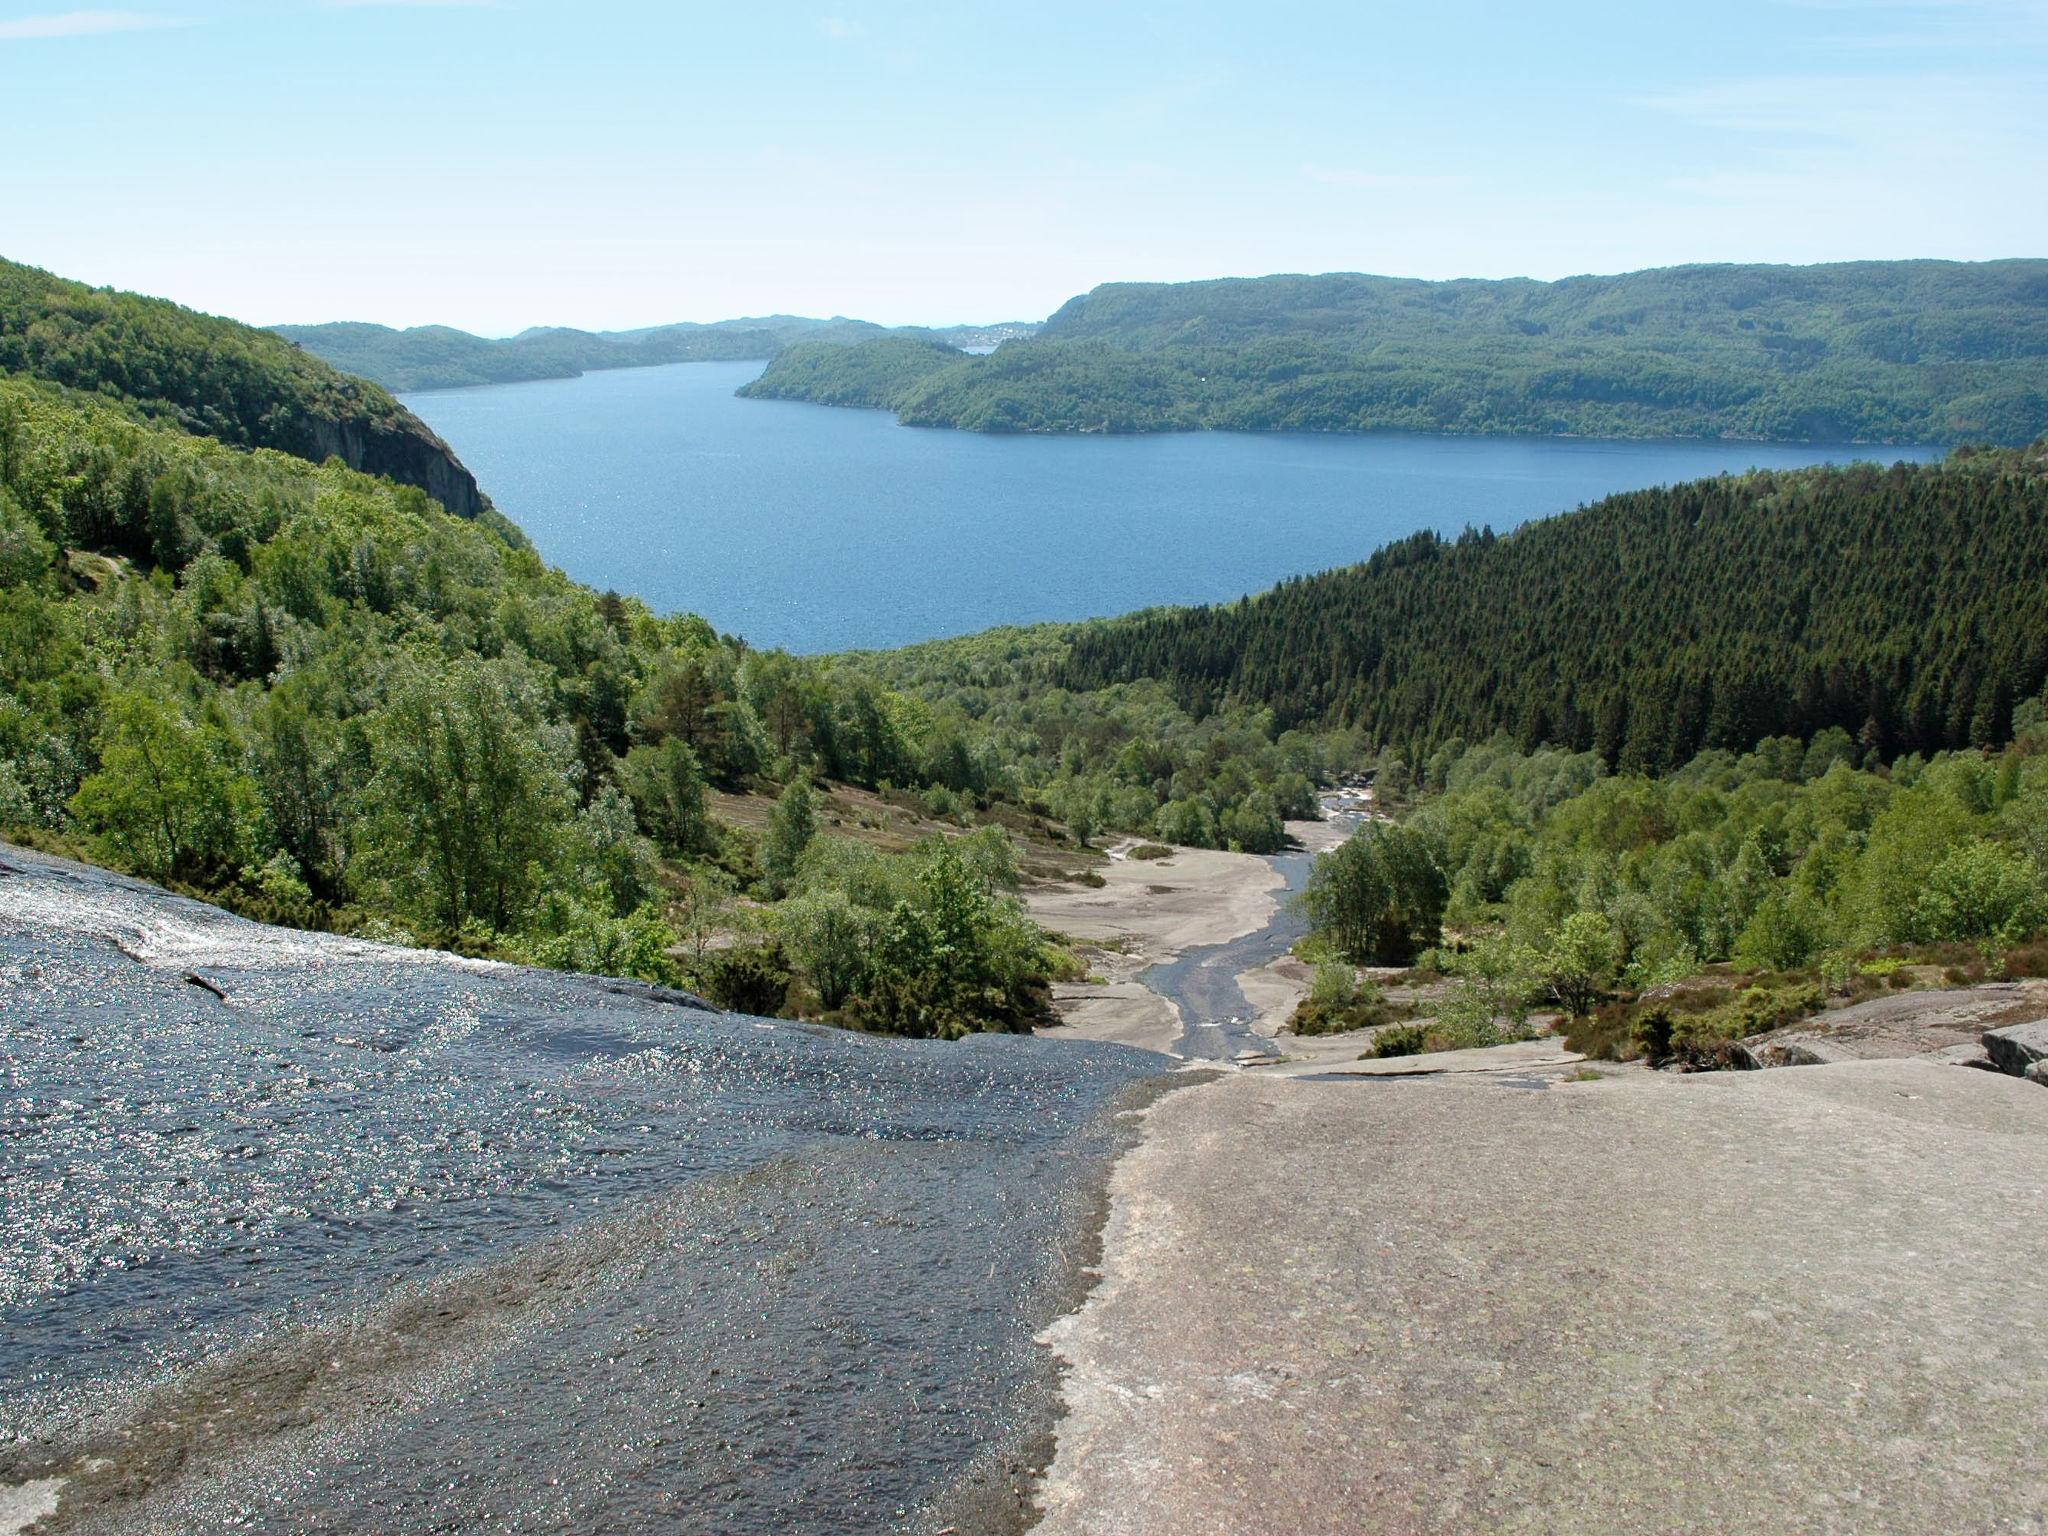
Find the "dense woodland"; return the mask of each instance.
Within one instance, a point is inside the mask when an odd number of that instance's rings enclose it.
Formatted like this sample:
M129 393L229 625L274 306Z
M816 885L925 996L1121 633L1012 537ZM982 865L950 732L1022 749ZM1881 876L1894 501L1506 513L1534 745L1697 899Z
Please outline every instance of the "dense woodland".
M936 338L899 335L864 341L848 347L821 340L803 340L780 353L770 368L738 391L744 398L790 400L826 405L892 409L913 385L969 354Z
M939 840L892 859L820 833L811 775L932 788L938 812L973 802L984 763L942 719L847 668L749 652L693 617L657 618L635 603L575 586L489 522L452 518L415 488L139 424L118 409L29 382L0 382L0 826L282 921L706 987L737 1007L850 1009L859 1021L914 1034L1017 1026L1042 1013L1044 982L1066 962L1004 894L1016 871L1008 840ZM721 827L707 812L707 790L766 788L780 796L763 833ZM706 927L738 923L750 942L706 951ZM678 959L696 934L695 967Z
M317 461L333 455L354 467L422 487L457 515L473 515L486 506L472 478L437 436L379 386L343 373L271 333L189 310L167 301L69 282L36 269L0 260L0 374L41 379L116 402L125 413L238 446L272 448Z
M1613 774L1595 753L1523 752L1509 739L1441 750L1415 771L1391 763L1391 784L1423 802L1402 824L1376 827L1317 864L1306 899L1321 953L1365 964L1409 964L1456 978L1428 1024L1399 1029L1388 1045L1402 1050L1484 1044L1519 1031L1539 1007L1569 1014L1575 1043L1601 1054L1720 1065L1733 1041L1817 1011L1828 1001L1911 984L2048 973L2048 759L2048 711L2037 696L2014 708L2010 744L1996 754L1970 750L1868 764L1847 732L1768 739L1746 754L1709 749L1669 775ZM1384 1018L1375 994L1341 971L1323 978L1306 1017L1319 1024Z
M2048 449L1959 451L1944 465L1751 475L1626 496L1498 538L1416 536L1366 563L1226 607L983 634L886 653L794 658L569 582L494 513L457 518L421 488L250 443L310 404L389 399L230 322L30 276L10 320L0 398L0 833L126 868L276 921L697 986L728 1006L924 1036L1030 1026L1073 956L1022 915L1019 832L1044 860L1111 832L1263 853L1284 846L1284 820L1313 814L1316 786L1368 766L1388 797L1421 796L1425 809L1319 862L1307 901L1325 953L1447 968L1466 999L1439 1030L1483 1035L1547 995L1577 1014L1689 966L1880 967L1897 945L1974 945L1986 964L2044 921L2041 685L2048 676ZM1786 1002L1765 997L1643 1026L1646 1051L1704 1051ZM865 837L842 813L855 788L908 816L916 834ZM1316 1005L1338 1021L1376 1008L1346 979ZM1607 1035L1629 1047L1641 1021L1632 1012Z
M2025 450L1960 451L1943 464L1761 472L1621 495L1499 538L1473 530L1453 540L1422 531L1355 567L1297 580L1238 604L1146 614L1078 631L1058 677L1077 690L1140 678L1163 680L1194 714L1223 701L1272 707L1280 724L1344 724L1418 759L1450 741L1507 732L1526 748L1557 743L1629 772L1663 772L1708 747L1744 751L1763 738L1844 729L1875 757L2003 743L2014 707L2048 679L2048 444Z
M2027 443L2048 429L2048 261L1876 262L1809 267L1697 266L1544 283L1527 280L1434 282L1343 274L1188 283L1106 285L1067 303L1034 338L1008 343L987 357L947 357L867 344L840 355L784 354L753 393L888 406L908 424L1000 431L1298 430L1673 436L1833 442Z
M577 376L587 371L705 361L767 360L792 347L841 347L858 342L902 337L947 350L985 344L1036 330L1033 325L957 326L935 331L911 328L894 331L862 320L773 316L701 324L681 323L621 332L593 332L557 327L534 328L508 338L485 338L442 325L402 329L352 322L275 326L275 332L340 369L400 392Z

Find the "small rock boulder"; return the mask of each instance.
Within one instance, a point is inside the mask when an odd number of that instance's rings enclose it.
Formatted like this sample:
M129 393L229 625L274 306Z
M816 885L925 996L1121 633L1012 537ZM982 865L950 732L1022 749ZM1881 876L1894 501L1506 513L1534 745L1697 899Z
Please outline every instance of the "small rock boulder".
M1982 1036L1985 1047L1994 1065L2000 1070L2013 1075L2028 1076L2039 1082L2046 1075L2034 1069L2048 1060L2048 1018L1989 1030Z

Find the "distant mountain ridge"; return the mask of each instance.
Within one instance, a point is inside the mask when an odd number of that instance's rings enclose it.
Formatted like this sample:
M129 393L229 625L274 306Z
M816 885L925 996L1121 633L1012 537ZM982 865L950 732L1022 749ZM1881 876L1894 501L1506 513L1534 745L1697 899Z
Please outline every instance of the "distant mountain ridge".
M767 360L799 341L840 346L889 337L914 336L961 347L987 345L1037 329L1032 322L1009 322L988 326L961 325L937 330L911 327L891 329L862 320L775 315L704 323L686 322L613 332L594 332L562 327L531 327L507 339L487 338L449 327L432 325L401 330L363 322L275 326L275 333L336 367L398 392L573 377L585 372L693 361Z
M489 507L474 478L443 441L378 385L350 376L268 332L158 299L69 281L32 267L0 260L0 374L15 374L122 402L131 413L236 447L275 449L317 463L337 456L351 468L418 487L459 517L474 517Z
M984 357L909 354L869 340L835 355L793 344L747 393L768 398L832 400L891 408L908 424L1003 432L1137 432L1194 430L1411 431L1738 438L1755 440L2025 444L2048 428L2048 260L1863 262L1816 266L1713 265L1562 279L1429 281L1350 274L1105 285L1066 303L1039 332Z

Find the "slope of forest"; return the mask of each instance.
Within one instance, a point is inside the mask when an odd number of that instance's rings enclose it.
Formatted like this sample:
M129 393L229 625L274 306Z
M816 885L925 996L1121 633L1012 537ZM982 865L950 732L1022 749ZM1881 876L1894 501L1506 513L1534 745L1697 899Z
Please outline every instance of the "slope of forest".
M1069 302L1033 337L904 376L897 359L865 345L824 375L842 398L887 404L907 423L995 431L1306 430L1724 437L1795 441L2027 443L2048 427L2048 261L2017 260L1975 264L1923 261L1812 266L1697 266L1555 281L1427 281L1344 274L1168 284L1110 284ZM772 365L755 393L801 399L811 360L791 357Z
M592 332L560 327L537 327L508 338L485 338L445 326L423 326L401 330L358 322L275 326L276 333L348 373L358 374L396 392L573 377L589 371L700 361L766 360L794 345L845 346L868 340L910 335L936 344L977 345L1036 329L1019 323L894 331L862 320L774 316L700 324L687 322L619 332Z
M458 516L471 517L488 506L473 478L443 441L383 389L339 371L269 332L183 308L168 301L65 281L37 269L0 260L0 373L23 375L120 401L133 413L239 447L275 449L316 462L337 456L353 468L417 486Z
M1882 757L2004 741L2013 707L2048 680L2048 441L2026 450L1959 451L1943 464L1761 472L1621 495L1502 537L1471 531L1452 541L1423 531L1350 568L1296 580L1238 604L1143 614L1078 631L1059 676L1076 690L1139 678L1161 679L1196 713L1220 700L1271 707L1281 722L1343 723L1414 755L1507 730L1523 743L1595 750L1606 763L1649 773L1683 763L1701 748L1746 749L1763 738L1842 728Z
M1099 826L1176 827L1183 840L1277 849L1284 815L1312 811L1310 784L1338 767L1302 732L1276 738L1259 711L1192 719L1152 686L1075 698L1018 681L1019 701L997 696L993 640L982 684L947 676L952 661L905 662L901 686L859 658L801 658L750 649L690 615L661 616L548 570L502 517L453 518L416 487L172 430L121 400L0 376L0 835L164 881L268 920L692 986L739 1011L818 1017L916 1036L1023 1026L1045 1015L1047 983L1074 963L1008 894L1020 871L1010 828L1032 835L1041 857L1081 853L1043 818L1050 807L1084 840Z
M935 338L894 335L849 345L837 345L824 341L802 341L781 352L763 375L737 391L746 398L802 401L816 404L878 408L891 408L912 386L968 356L959 349Z

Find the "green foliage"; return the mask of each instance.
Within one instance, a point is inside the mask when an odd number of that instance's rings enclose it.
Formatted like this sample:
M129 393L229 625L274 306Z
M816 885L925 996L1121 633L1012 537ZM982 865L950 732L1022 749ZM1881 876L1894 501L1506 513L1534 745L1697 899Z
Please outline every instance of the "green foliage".
M255 799L249 782L235 771L227 739L219 729L183 718L173 707L141 693L123 691L106 700L96 746L100 767L80 785L71 807L83 828L99 836L112 858L153 877L203 882L238 868Z
M474 516L486 506L473 480L439 439L381 388L337 370L272 333L191 311L166 301L68 282L31 267L0 261L0 373L32 377L78 391L118 399L138 416L240 447L277 449L318 463L335 454L351 466L421 487L456 515Z
M1504 731L1526 750L1549 744L1597 755L1606 768L1656 776L1707 750L1746 752L1781 737L1800 755L1785 774L1814 779L1833 764L2003 743L2016 705L2048 683L2048 539L2048 445L2030 451L1957 454L1941 465L1761 472L1621 495L1500 537L1469 530L1455 541L1420 532L1358 566L1297 580L1237 604L1143 614L1077 629L1053 676L1073 691L1157 679L1195 717L1215 709L1270 710L1274 725L1348 726L1413 762Z
M371 729L378 770L367 787L367 808L380 830L364 864L400 893L420 892L425 915L447 933L473 922L501 932L519 926L561 852L574 810L572 748L564 732L549 728L536 679L515 663L464 658L446 671L423 672L404 682Z
M1352 1031L1383 1025L1405 1014L1389 1005L1377 984L1359 978L1353 966L1324 960L1317 965L1311 991L1297 1006L1288 1025L1294 1033L1305 1036Z
M987 431L1376 430L1893 442L2028 441L2048 426L2048 308L2039 260L1965 264L1921 261L1808 266L1692 266L1542 283L1525 280L1434 282L1345 274L1170 284L1108 284L1069 302L1031 339L1008 343L989 356L953 356L890 339L840 349L790 348L748 393L893 408L906 423Z
M708 951L687 970L685 978L718 1006L736 1012L770 1017L784 1012L793 976L779 944L748 943Z
M1026 920L1014 900L1002 895L982 860L962 851L950 837L927 839L917 850L919 867L910 890L882 917L866 988L849 1009L849 1018L865 1027L911 1036L953 1038L978 1029L1001 1028L1022 1031L1050 1017L1048 983L1059 966L1040 932Z
M1610 981L1618 959L1614 932L1606 917L1600 912L1581 911L1567 917L1534 966L1554 1000L1569 1018L1586 1014L1602 988Z
M2048 904L2036 871L2018 850L1977 837L1952 847L1931 870L1919 901L1919 926L1927 939L1978 943L1988 955L1992 950L2013 945L2048 921Z
M48 576L56 559L56 549L41 527L27 513L9 492L0 487L0 588L35 583Z
M1437 1023L1477 1042L1490 1043L1527 1038L1532 1005L1548 976L1547 958L1504 934L1489 934L1453 960L1451 972L1457 982L1437 1009Z
M638 744L628 751L620 767L620 776L642 828L664 852L680 858L709 851L716 841L707 806L705 774L696 753L681 738L668 738L657 744Z
M589 974L636 978L663 985L679 984L683 975L669 953L677 941L658 905L650 901L620 915L561 892L549 892L523 944L524 956L534 964Z
M1825 1000L1820 986L1801 984L1789 987L1753 987L1745 989L1729 1001L1701 1012L1680 1015L1672 1030L1669 1049L1670 1058L1692 1067L1720 1067L1730 1063L1729 1047L1735 1042L1807 1018L1821 1009Z
M1774 886L1760 901L1734 944L1733 957L1745 966L1768 971L1800 970L1812 964L1826 941L1828 924L1825 907L1813 894L1792 886Z
M1079 838L1120 831L1178 845L1268 851L1285 835L1277 817L1309 819L1316 813L1314 787L1363 766L1367 750L1355 732L1281 731L1269 710L1224 708L1197 715L1178 706L1163 687L1146 681L1075 693L1058 686L1054 676L1074 639L1096 625L1003 630L841 660L842 667L909 698L898 706L905 721L925 721L931 737L957 732L967 744L976 790L985 798L1016 798L1047 812Z
M809 980L823 1008L837 1010L866 983L870 973L870 959L879 927L875 914L854 902L844 890L829 888L805 893L781 904L776 910L776 923L786 951L797 969Z
M1380 1030L1373 1040L1370 1055L1376 1058L1390 1058L1420 1054L1427 1050L1428 1040L1426 1027L1418 1024L1398 1024Z
M798 777L785 787L771 814L761 854L762 867L777 892L786 891L796 874L800 860L816 834L816 796L808 781Z
M1326 940L1338 955L1357 964L1404 965L1418 949L1436 943L1447 890L1437 847L1427 834L1405 826L1375 826L1364 829L1314 864L1300 900L1314 934Z
M779 353L763 376L738 391L747 398L797 400L826 405L886 407L900 399L907 389L968 355L937 339L908 335L879 336L850 345L826 341L799 341Z

